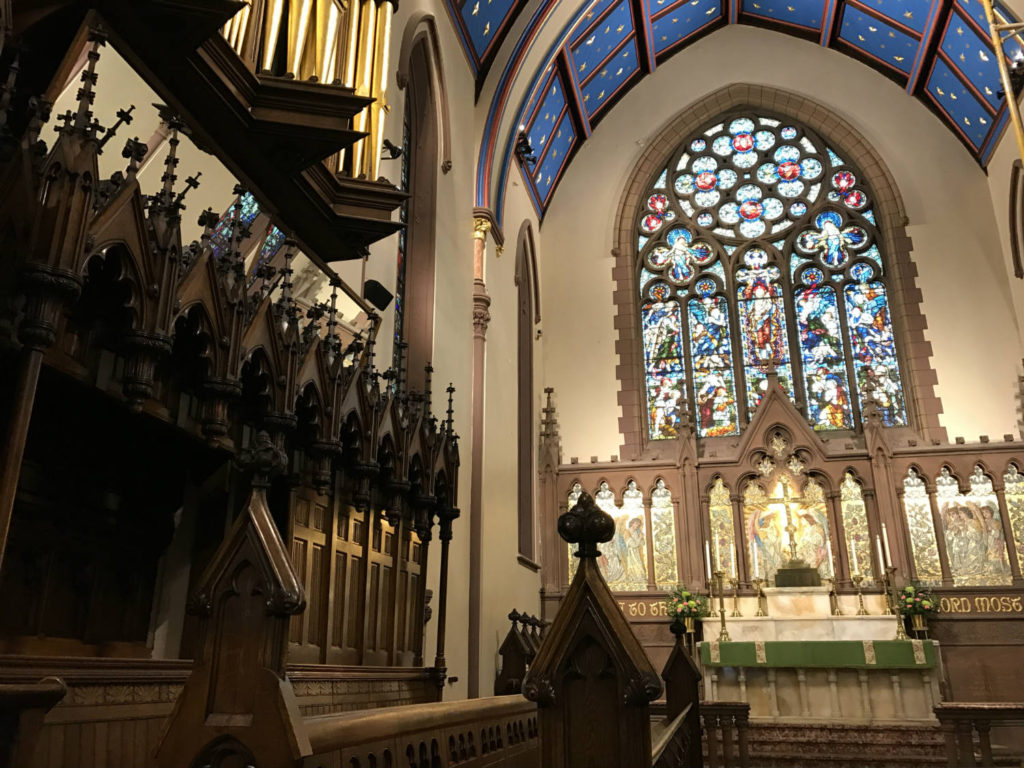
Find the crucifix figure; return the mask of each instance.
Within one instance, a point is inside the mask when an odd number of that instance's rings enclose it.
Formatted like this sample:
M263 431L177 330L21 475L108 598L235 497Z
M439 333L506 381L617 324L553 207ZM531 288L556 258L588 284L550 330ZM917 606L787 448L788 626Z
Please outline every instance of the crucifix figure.
M796 537L797 527L794 521L794 516L790 511L790 502L799 500L790 497L790 481L788 475L782 475L781 480L783 487L783 499L786 519L786 523L784 529L787 533L791 558L791 562L796 562L798 559L796 549Z

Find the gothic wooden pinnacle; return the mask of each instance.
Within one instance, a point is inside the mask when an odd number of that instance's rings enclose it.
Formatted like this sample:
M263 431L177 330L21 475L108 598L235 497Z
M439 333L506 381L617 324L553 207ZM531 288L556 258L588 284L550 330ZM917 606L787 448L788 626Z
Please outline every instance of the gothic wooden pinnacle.
M615 526L612 517L598 507L592 497L583 491L574 507L561 516L558 521L558 533L568 543L578 543L579 547L576 556L582 558L596 558L600 553L597 545L611 540L614 534Z

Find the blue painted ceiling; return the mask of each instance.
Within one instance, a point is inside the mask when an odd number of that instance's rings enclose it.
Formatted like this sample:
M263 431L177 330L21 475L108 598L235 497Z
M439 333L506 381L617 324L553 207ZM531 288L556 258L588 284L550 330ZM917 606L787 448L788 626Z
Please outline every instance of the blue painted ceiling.
M536 72L505 72L494 99L505 98L514 81L524 76L531 77L528 94L519 107L516 124L525 126L538 161L521 169L538 212L543 213L571 157L618 98L665 59L702 36L729 23L743 23L785 31L851 55L883 73L917 96L949 126L981 164L986 164L1007 121L997 66L980 0L595 0L585 1L557 38ZM487 5L492 33L518 13L515 0L493 0ZM1004 42L1004 53L1010 60L1023 51L1018 37ZM508 141L500 179L506 179L514 134ZM996 3L996 10L1006 20L1017 20L1005 7ZM500 216L501 185L488 191L496 197ZM477 0L466 0L461 18L466 17L466 9L477 5ZM487 0L479 0L481 15ZM484 135L497 127L489 124ZM481 162L497 162L482 156Z

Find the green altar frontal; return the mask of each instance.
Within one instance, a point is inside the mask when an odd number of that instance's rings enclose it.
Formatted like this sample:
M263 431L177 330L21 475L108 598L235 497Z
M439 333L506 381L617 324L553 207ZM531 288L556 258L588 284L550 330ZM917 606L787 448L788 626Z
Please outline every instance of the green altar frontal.
M769 641L703 642L700 646L701 663L706 667L844 668L867 669L877 668L896 669L925 669L934 667L936 663L935 642L928 640L862 641Z

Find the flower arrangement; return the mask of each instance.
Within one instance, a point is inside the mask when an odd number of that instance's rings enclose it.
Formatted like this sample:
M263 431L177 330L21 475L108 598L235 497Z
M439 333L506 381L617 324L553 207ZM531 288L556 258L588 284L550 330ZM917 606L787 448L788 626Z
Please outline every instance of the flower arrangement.
M931 591L916 584L906 586L897 596L896 600L898 612L902 615L917 615L930 616L939 612L939 602Z
M687 624L686 620L690 620L689 623L692 627L692 620L705 617L709 614L709 606L707 597L698 594L692 593L683 586L679 586L670 592L666 601L668 610L668 616L673 625Z

